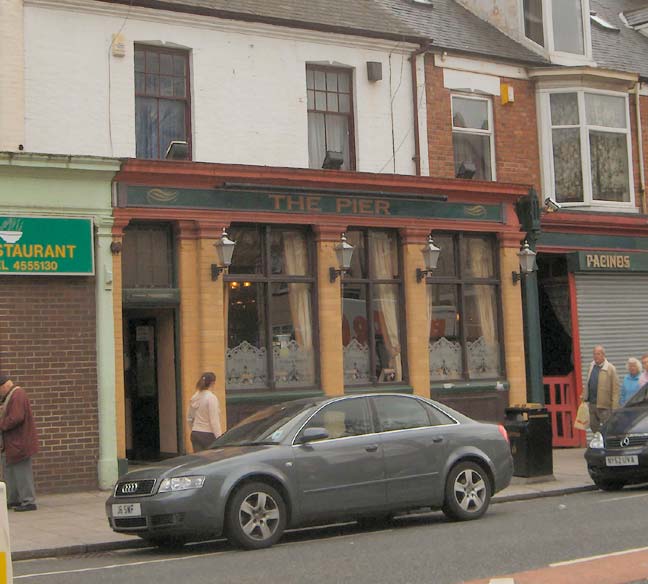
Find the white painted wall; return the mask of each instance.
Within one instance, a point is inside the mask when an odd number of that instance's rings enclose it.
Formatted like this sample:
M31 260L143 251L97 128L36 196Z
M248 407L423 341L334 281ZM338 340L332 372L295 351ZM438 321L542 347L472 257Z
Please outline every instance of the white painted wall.
M36 152L127 157L135 157L133 43L161 43L190 49L192 73L192 118L194 161L308 167L307 124L305 69L307 63L332 63L354 68L357 171L414 174L414 143L411 75L408 55L414 47L389 42L184 15L77 0L26 0L25 15L26 150ZM112 34L121 31L127 42L126 58L109 56ZM366 80L366 61L383 62L383 81L371 83ZM393 160L392 127L396 156Z

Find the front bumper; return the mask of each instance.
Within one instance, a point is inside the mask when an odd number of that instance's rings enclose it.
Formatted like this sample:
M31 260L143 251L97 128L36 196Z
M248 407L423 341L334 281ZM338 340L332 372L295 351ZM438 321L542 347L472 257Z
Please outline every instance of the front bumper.
M223 512L217 501L217 497L213 497L203 488L144 496L120 497L110 496L106 502L106 512L110 527L116 532L144 537L166 536L201 537L208 536L219 537L223 530ZM141 508L141 515L133 517L113 517L113 504L131 504L138 503Z
M648 482L648 450L645 448L637 448L615 449L606 448L602 449L594 449L588 448L585 453L585 457L589 475L594 481L601 480L622 481L628 484ZM606 465L606 456L627 456L630 455L637 455L639 465L627 466L614 466L610 467Z

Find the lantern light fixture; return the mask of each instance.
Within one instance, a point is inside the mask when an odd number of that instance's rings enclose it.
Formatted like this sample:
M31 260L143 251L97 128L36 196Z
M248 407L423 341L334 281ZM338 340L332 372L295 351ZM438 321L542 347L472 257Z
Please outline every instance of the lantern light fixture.
M536 252L530 249L529 243L525 240L524 244L518 253L520 268L520 272L512 272L512 279L514 285L526 275L533 272L536 268Z
M343 232L341 235L340 242L336 246L336 252L338 268L330 267L329 270L331 283L335 282L338 276L342 277L350 270L354 250L354 246L347 242L346 234Z
M416 273L417 282L420 283L424 278L432 273L437 267L438 261L441 251L439 247L435 245L431 233L428 237L428 244L423 248L422 252L424 260L425 269L417 268Z
M236 242L231 240L228 235L224 227L222 233L220 240L214 244L216 248L218 264L211 264L211 273L212 281L216 281L218 278L220 273L227 269L231 265L234 249Z

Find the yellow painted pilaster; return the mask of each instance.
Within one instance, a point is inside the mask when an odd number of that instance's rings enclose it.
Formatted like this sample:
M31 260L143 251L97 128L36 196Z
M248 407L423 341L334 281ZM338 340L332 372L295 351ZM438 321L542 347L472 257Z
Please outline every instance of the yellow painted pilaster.
M225 286L222 272L216 281L211 280L211 265L216 262L216 250L215 246L222 231L222 225L209 225L201 223L198 243L200 306L200 374L204 371L211 371L215 373L216 379L213 391L219 400L221 415L221 426L224 431L227 426L226 414L225 377L225 344L226 336L224 314L224 308Z
M115 378L115 402L117 457L121 459L126 459L126 425L124 375L124 367L123 318L122 309L123 305L122 286L122 253L113 254L113 308L114 330ZM121 246L122 242L121 229L118 235L113 235L113 242Z
M331 284L329 273L329 267L337 267L336 245L340 242L340 234L347 228L343 226L327 226L316 228L318 270L317 277L320 365L322 390L327 395L340 395L344 393L344 383L342 341L342 307L340 278Z
M184 431L184 450L191 453L190 432L186 422L186 412L191 397L195 391L195 385L202 371L201 328L200 274L198 254L198 242L196 228L194 222L179 222L177 251L178 263L178 284L180 289L179 328L179 344L181 364L181 375L182 415Z
M509 404L525 404L527 400L522 307L521 286L519 282L514 285L511 276L513 271L519 272L519 257L518 257L520 234L512 234L500 238L500 262L502 283L501 290L503 310L504 344L506 359L506 371L510 387L509 396Z
M402 246L403 267L404 271L403 276L407 330L407 353L409 381L416 395L430 397L429 356L428 352L429 330L421 324L427 321L427 291L425 281L418 283L416 279L416 269L423 267L423 259L422 250L426 242L429 230L423 229L404 228L400 230Z

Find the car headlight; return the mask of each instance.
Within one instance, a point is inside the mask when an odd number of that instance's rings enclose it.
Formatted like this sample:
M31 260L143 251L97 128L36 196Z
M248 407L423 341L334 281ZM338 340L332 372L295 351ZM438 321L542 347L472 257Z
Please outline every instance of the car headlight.
M179 477L167 478L162 481L158 490L158 493L179 491L202 488L205 481L205 476L186 476L184 477Z
M602 435L600 432L596 432L598 433L595 433L592 439L589 444L589 447L595 449L603 449L604 447L604 440Z

